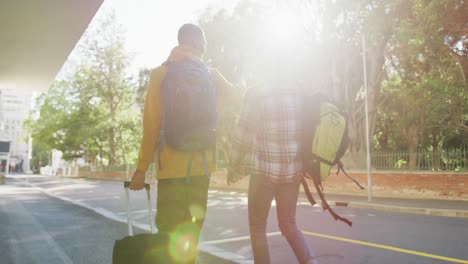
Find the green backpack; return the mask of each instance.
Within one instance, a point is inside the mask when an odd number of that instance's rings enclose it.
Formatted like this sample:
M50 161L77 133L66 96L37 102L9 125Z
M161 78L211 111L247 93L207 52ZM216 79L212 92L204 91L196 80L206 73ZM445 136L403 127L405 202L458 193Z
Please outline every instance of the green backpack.
M357 181L353 179L346 173L340 160L343 156L348 148L349 144L347 115L338 106L334 104L324 96L319 94L304 96L304 102L303 121L304 130L302 141L302 157L304 173L305 177L312 180L317 191L322 201L322 205L324 209L329 211L335 220L340 220L352 226L352 222L336 214L329 205L325 199L321 182L326 180L330 173L331 168L336 165L338 169L337 175L341 170L349 178L355 182L361 189L365 189ZM316 204L305 179L303 177L302 182L307 198L312 205Z

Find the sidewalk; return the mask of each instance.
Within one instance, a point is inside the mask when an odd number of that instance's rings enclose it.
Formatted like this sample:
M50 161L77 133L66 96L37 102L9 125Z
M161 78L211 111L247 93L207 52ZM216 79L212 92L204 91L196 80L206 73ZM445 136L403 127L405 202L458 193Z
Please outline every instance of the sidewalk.
M453 217L461 217L468 218L468 201L462 200L447 200L425 199L390 198L377 197L373 197L370 202L369 202L367 197L363 196L342 195L332 194L326 195L326 198L333 204L337 206L346 206L354 208L368 208L378 210L390 211L404 213L409 213L431 215Z
M409 197L401 198L400 195L404 195L405 191L393 193L389 197L388 192L383 196L376 190L370 202L368 201L367 190L360 190L356 188L355 194L343 193L332 188L325 188L325 196L330 205L338 206L342 206L354 208L365 208L386 211L431 215L440 216L468 218L468 200L464 199L439 199L426 195L420 198L414 197ZM230 186L227 185L225 175L219 171L212 175L210 185L210 189L217 189L227 191L234 191L247 192L248 188L248 178L243 178L238 182ZM314 187L310 186L314 199L320 200L319 196L314 191ZM308 203L302 187L300 189L300 197ZM110 179L105 177L96 179L114 181L117 179ZM88 180L93 178L84 177Z
M72 264L112 263L113 242L127 236L126 215L118 219L120 215L112 215L113 206L109 203L103 203L100 198L109 197L114 197L120 193L122 185L114 183L119 191L106 188L102 190L96 186L75 179L51 176L19 175L9 175L6 184L0 186L0 255L4 264L30 263ZM197 264L224 264L243 263L237 260L238 256L211 246L201 245L197 258ZM150 232L150 228L145 224L147 219L138 217L139 213L135 212L133 226L135 234ZM134 212L146 207L145 192L132 193L132 201ZM103 197L98 197L94 202L88 199L99 192ZM81 196L75 196L71 190L76 190ZM118 200L117 204L123 206L122 202ZM146 216L147 210L142 210ZM102 207L93 207L98 205Z
M334 194L325 193L325 197L331 206L339 206L355 208L363 208L386 211L405 213L421 214L439 216L468 218L468 201L464 200L448 200L426 199L393 198L381 197L373 197L369 203L367 196ZM244 192L248 191L246 189L223 187L213 187L222 190L234 190ZM300 196L300 202L305 203L309 203L304 192L301 189ZM320 204L320 198L317 193L312 193L315 200Z
M396 193L391 197L381 197L374 194L370 202L368 201L367 190L357 190L355 194L342 194L333 190L324 189L325 197L331 206L342 206L356 208L363 208L404 213L423 214L428 215L452 217L459 217L468 218L468 200L421 198L404 198L396 197L400 194ZM211 188L226 190L234 190L244 192L248 191L248 179L244 178L239 182L231 186L226 185L224 176L216 176L212 177ZM310 186L309 187L315 200L320 204L320 197L314 191L314 187ZM306 196L301 185L300 192L300 199L308 203Z

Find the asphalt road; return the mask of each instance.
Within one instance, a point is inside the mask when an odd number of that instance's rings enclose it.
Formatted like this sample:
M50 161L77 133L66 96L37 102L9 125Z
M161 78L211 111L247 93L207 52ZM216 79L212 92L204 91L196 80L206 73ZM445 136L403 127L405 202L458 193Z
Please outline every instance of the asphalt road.
M111 254L114 241L127 235L126 212L122 183L33 176L17 176L8 179L8 184L0 186L0 263L111 263ZM297 221L321 263L468 263L468 219L395 213L364 209L337 207L337 212L353 221L353 228L335 221L319 207L311 207L306 200L300 200L297 214ZM210 190L207 217L202 234L203 247L245 263L253 258L248 237L247 210L247 198L245 193ZM272 263L296 263L295 258L285 239L281 235L277 226L275 207L273 204L269 217L268 230ZM139 228L149 230L145 192L131 192L132 217ZM152 208L155 204L155 192L152 191Z

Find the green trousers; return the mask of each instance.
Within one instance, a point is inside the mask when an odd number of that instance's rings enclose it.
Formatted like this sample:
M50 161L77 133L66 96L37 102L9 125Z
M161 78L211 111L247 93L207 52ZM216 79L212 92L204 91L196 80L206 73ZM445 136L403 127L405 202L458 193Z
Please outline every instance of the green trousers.
M157 191L156 225L159 233L169 234L170 239L169 250L171 257L175 263L194 263L197 251L198 241L206 214L209 180L208 176L191 176L189 182L184 178L158 180Z

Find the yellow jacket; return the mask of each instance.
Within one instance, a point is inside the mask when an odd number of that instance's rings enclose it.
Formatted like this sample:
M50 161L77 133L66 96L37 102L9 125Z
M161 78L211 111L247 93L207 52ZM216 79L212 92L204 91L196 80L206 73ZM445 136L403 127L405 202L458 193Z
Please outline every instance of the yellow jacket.
M167 67L162 65L152 70L150 77L145 102L143 118L143 133L137 166L137 170L145 172L150 164L153 160L153 154L156 149L157 152L157 146L160 130L162 112L161 105L161 85L167 71ZM157 169L157 179L181 178L186 176L190 153L177 151L165 144L160 157L161 163L161 167ZM210 69L213 80L217 90L217 108L219 109L222 105L221 100L226 101L226 99L235 97L237 93L234 90L232 85L215 69ZM201 60L201 55L189 47L185 46L177 46L172 51L167 61L177 61L187 59ZM192 161L192 165L190 175L194 176L206 174L203 168L203 157L199 154L194 154ZM213 161L213 155L211 151L206 151L205 156L208 163L208 169L211 174L216 168L216 161Z

